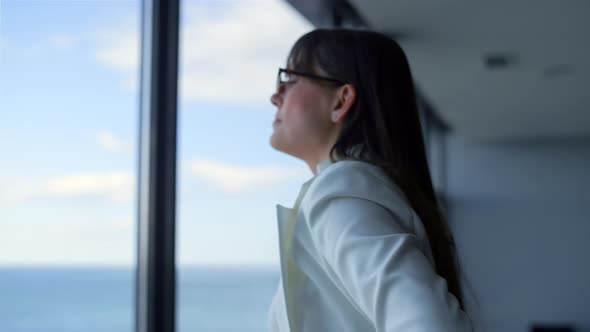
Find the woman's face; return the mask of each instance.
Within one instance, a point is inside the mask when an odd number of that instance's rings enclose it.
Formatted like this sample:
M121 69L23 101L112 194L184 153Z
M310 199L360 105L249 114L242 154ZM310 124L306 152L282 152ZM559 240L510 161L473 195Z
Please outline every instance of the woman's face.
M334 128L331 118L331 107L333 103L334 93L330 89L304 77L294 75L289 83L279 83L276 91L271 97L271 103L277 107L276 119L272 126L274 130L270 139L271 146L275 149L309 162L319 162L323 160L327 151L329 151Z

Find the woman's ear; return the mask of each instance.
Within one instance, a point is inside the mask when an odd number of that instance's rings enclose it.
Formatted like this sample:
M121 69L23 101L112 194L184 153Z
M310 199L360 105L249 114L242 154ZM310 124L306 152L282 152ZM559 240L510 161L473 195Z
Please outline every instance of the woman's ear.
M357 92L355 87L351 84L345 84L336 90L334 107L331 114L331 119L333 123L337 123L341 121L344 117L352 108L356 100L357 96Z

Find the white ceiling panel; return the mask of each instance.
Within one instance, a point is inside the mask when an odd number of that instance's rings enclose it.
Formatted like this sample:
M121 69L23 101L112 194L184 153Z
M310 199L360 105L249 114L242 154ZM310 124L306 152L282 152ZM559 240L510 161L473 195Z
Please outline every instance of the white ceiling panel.
M372 28L395 36L407 52L417 84L426 98L440 116L454 130L474 139L487 141L590 136L590 1L561 1L541 0L477 2L470 1L400 0L395 1L377 0L352 0L352 4ZM498 57L507 64L490 68L486 67L486 57Z

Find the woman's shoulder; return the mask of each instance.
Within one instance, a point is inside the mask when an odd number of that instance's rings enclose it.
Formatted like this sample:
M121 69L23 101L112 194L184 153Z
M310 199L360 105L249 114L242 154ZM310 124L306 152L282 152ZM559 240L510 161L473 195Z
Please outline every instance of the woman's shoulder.
M329 180L333 181L337 179L344 180L340 177L345 176L352 179L359 180L362 178L369 180L378 181L387 184L391 182L383 170L379 167L373 164L364 161L356 160L350 160L339 160L328 165L316 176L315 182L325 181Z
M379 169L379 167L375 165L365 161L348 159L338 160L332 163L326 167L324 171L319 174L333 172L338 169L342 170L343 169L358 169L356 170L363 169L367 170L374 169Z
M320 172L313 181L310 189L314 187L317 189L323 188L330 189L353 189L357 186L366 187L371 186L372 189L376 189L376 187L385 187L394 190L399 190L399 188L388 176L381 168L373 164L367 162L355 160L342 160L332 163Z
M353 160L339 160L326 167L318 174L310 185L307 195L307 199L309 203L316 202L325 199L340 197L358 198L372 201L390 209L403 210L409 210L409 206L408 201L399 186L393 182L381 168L368 162Z

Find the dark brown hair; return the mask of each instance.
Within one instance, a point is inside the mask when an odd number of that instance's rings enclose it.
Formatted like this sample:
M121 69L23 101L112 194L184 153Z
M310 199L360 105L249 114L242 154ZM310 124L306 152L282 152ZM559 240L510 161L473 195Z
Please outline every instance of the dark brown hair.
M287 60L290 69L325 75L351 84L357 89L357 98L352 108L345 117L339 138L330 152L330 158L335 162L334 153L338 156L367 162L379 166L401 189L409 200L411 206L423 222L433 254L437 273L447 280L449 291L458 299L460 306L464 309L453 238L442 214L434 192L427 162L414 85L408 62L402 49L393 39L376 32L361 30L339 29L318 29L303 35L294 45Z

